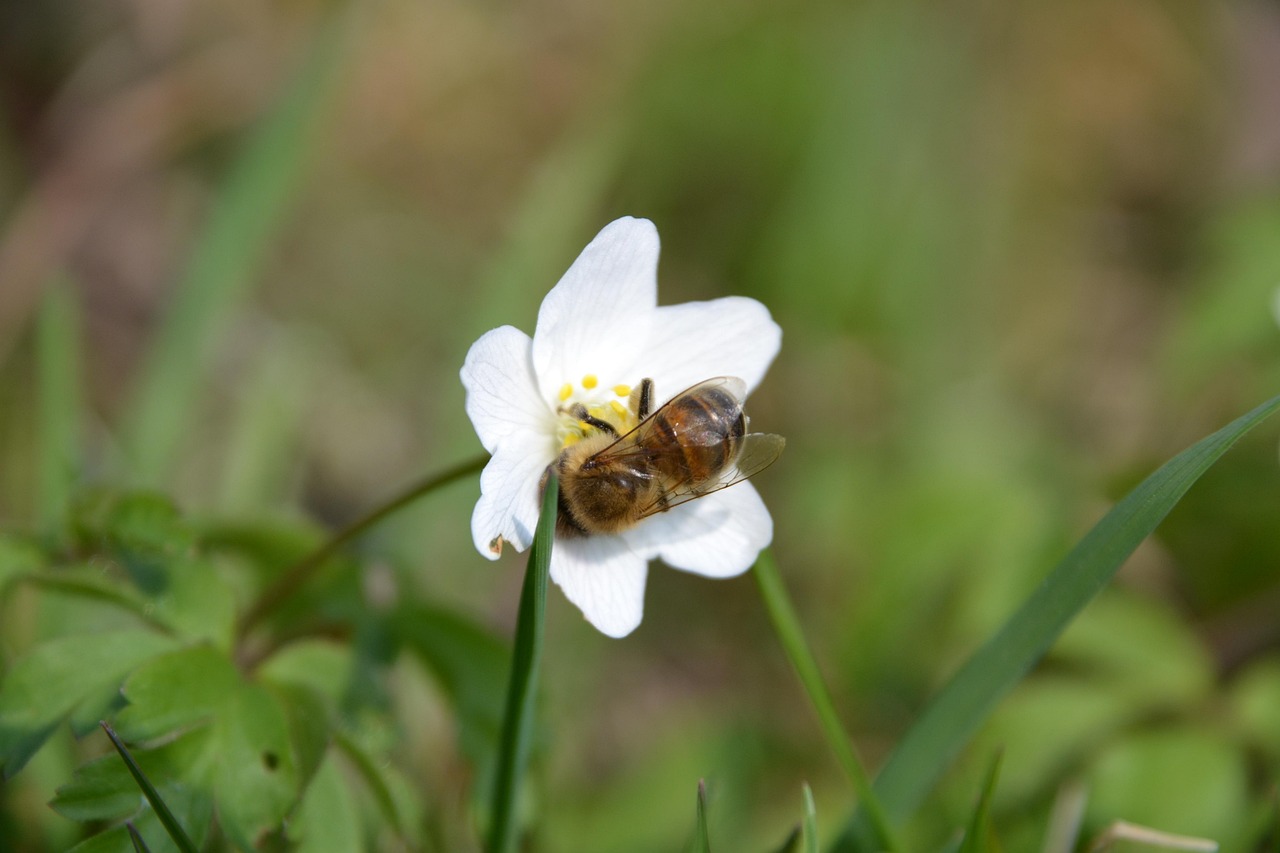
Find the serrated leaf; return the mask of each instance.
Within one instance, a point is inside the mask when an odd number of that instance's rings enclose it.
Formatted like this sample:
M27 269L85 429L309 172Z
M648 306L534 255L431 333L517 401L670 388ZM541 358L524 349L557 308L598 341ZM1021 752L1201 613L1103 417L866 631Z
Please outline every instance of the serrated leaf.
M123 681L127 674L145 661L173 648L175 641L152 632L129 630L59 637L39 645L14 664L0 685L0 756L6 775L16 773L35 752L60 721L69 715L85 698L97 696Z
M241 687L241 677L225 653L203 644L160 656L140 667L125 682L124 693L130 704L116 717L115 726L121 736L131 742L146 741L210 720L226 703L229 696Z
M208 788L190 782L198 772L198 764L208 752L209 730L203 729L182 736L155 749L133 751L135 760L194 838L199 839L204 831L196 832L200 822L192 818L212 811L211 794ZM50 805L56 811L69 819L88 822L120 820L137 814L145 803L131 774L118 755L113 752L80 766L70 782L60 787Z
M277 830L300 795L302 778L293 736L307 749L306 760L314 763L315 720L306 720L307 731L292 733L284 708L267 688L245 682L225 654L209 646L197 646L164 656L139 669L125 684L125 694L131 704L117 716L117 729L129 740L150 740L191 726L207 724L207 739L203 753L183 778L212 789L223 831L241 847L251 847L264 832ZM300 720L315 711L300 712Z

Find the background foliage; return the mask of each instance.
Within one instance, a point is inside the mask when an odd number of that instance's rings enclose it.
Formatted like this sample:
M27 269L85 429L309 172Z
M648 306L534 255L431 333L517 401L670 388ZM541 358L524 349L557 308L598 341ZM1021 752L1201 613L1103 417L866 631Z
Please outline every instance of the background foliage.
M1011 4L914 2L677 4L207 3L119 2L0 6L0 527L1 750L15 775L0 788L0 835L18 850L64 849L139 805L112 794L125 772L95 722L113 711L126 740L154 745L140 760L194 832L210 825L210 802L169 785L173 767L204 767L227 840L253 839L309 791L292 826L298 837L461 851L477 844L472 800L495 739L523 561L486 562L473 552L468 527L476 480L457 483L382 525L292 599L251 642L236 644L235 619L267 579L411 481L476 454L456 373L469 343L495 324L531 328L540 298L599 226L623 213L652 217L662 233L661 298L666 303L741 293L764 300L786 331L783 352L750 407L755 423L789 436L785 460L758 478L777 520L776 554L848 728L874 768L932 695L1113 501L1160 462L1280 389L1280 331L1270 309L1280 277L1279 11L1265 2ZM908 842L934 848L969 820L998 744L1004 760L988 809L1007 850L1038 849L1055 806L1084 791L1086 838L1117 817L1246 846L1267 831L1280 753L1280 536L1274 428L1250 436L1205 478L999 711L907 831ZM706 776L713 849L776 848L801 815L801 783L811 784L822 837L835 838L851 793L778 649L750 577L715 583L655 568L643 627L621 643L599 636L554 591L550 597L534 807L538 850L676 850L694 834L693 785ZM252 785L228 784L208 756L238 754L260 769Z

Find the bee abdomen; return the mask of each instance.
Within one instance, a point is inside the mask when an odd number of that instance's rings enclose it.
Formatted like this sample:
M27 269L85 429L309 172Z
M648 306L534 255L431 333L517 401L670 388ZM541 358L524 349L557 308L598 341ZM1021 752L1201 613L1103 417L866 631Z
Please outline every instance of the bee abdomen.
M655 437L669 446L679 447L682 453L663 456L672 469L662 472L667 476L682 482L700 483L719 476L736 458L746 426L741 404L735 397L720 388L708 388L700 392L675 399L654 416Z

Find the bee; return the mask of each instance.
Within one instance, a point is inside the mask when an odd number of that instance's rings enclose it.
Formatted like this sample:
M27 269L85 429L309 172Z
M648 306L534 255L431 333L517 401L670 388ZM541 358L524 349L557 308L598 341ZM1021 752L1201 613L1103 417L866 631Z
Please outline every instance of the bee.
M747 432L747 418L742 408L747 389L744 381L735 377L718 377L695 384L652 412L653 382L646 378L631 395L630 406L640 423L623 434L612 423L592 416L581 403L574 406L568 412L594 431L564 449L547 471L554 470L560 481L557 533L565 537L616 534L631 528L646 518L742 482L772 464L783 450L785 439L777 435Z

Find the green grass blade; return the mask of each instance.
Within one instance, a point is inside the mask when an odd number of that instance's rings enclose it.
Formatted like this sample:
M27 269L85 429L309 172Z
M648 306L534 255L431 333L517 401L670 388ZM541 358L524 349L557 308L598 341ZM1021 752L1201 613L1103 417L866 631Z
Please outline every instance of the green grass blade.
M818 853L818 834L816 812L816 808L811 788L806 782L803 786L804 811L803 823L804 853Z
M100 724L128 768L131 774L144 794L167 833L182 853L197 853L197 848L185 832L155 788L144 774L114 730L105 721Z
M710 853L710 845L707 815L706 788L705 780L699 780L696 799L696 822L694 843L692 849L694 853Z
M990 820L991 804L1002 761L1002 754L998 752L993 758L986 777L985 782L960 849L960 853L987 853L998 848L993 848L990 843L991 824Z
M230 168L174 297L174 301L148 357L125 436L136 476L145 485L162 483L179 452L182 437L202 388L204 369L226 316L255 278L254 274L299 185L316 137L315 131L336 81L345 43L345 16L337 15L317 33L309 58L275 110L262 121Z
M135 853L150 853L150 850L145 841L135 827L131 822L126 822L125 826L133 846Z
M1273 398L1174 457L1128 494L1067 555L997 633L964 664L903 738L878 776L875 787L888 814L897 821L907 818L998 703L1046 652L1071 621L1105 585L1139 544L1153 531L1197 479L1241 437L1280 408L1280 397ZM856 851L870 829L860 817L850 824L835 849Z
M42 528L51 534L65 524L70 495L79 474L80 374L79 307L69 281L60 281L50 287L38 319L37 337L38 359L38 409L40 442L38 468L38 513Z
M816 711L830 747L851 781L864 810L870 817L880 849L893 851L902 849L894 837L892 826L872 787L869 777L853 748L851 740L844 730L816 661L806 642L797 616L792 606L770 550L765 550L760 555L753 571L778 638Z
M545 610L550 561L558 503L559 486L557 476L548 476L539 520L529 558L519 607L506 707L497 760L489 837L486 849L489 853L507 853L516 849L519 826L517 806L520 784L530 751L534 722L537 679L544 634Z

